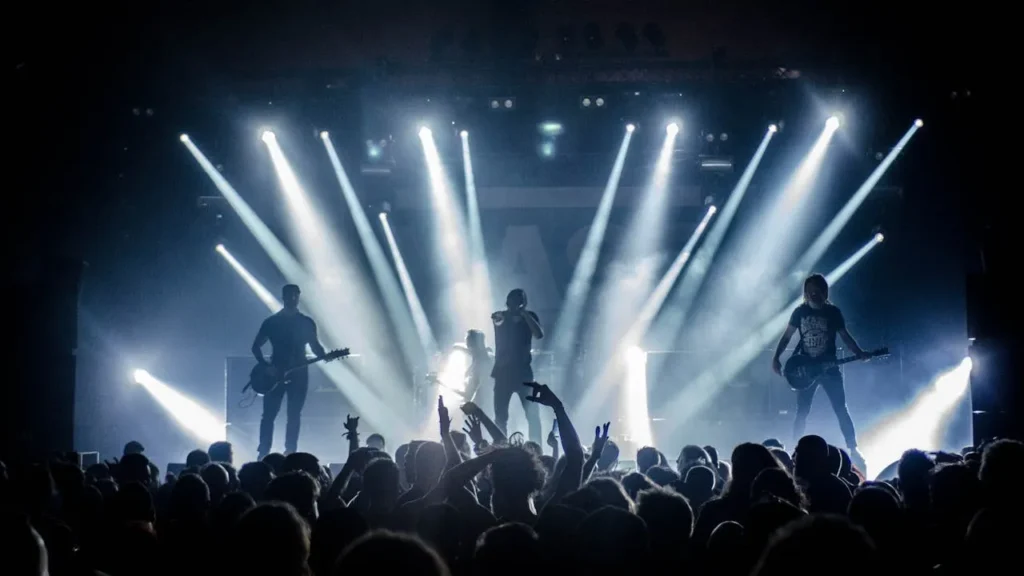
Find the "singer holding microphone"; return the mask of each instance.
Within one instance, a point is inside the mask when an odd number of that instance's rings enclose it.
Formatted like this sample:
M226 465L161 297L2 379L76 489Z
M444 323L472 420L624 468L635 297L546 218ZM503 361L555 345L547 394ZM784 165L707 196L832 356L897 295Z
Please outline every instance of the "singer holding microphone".
M491 375L494 380L494 407L495 423L507 435L507 424L509 412L509 403L513 394L518 395L525 411L529 429L529 439L542 445L541 424L537 405L527 400L529 389L524 387L524 383L533 381L531 346L533 339L542 339L544 335L537 314L527 309L527 296L524 290L518 288L510 291L506 299L506 310L492 313L495 335L495 359Z

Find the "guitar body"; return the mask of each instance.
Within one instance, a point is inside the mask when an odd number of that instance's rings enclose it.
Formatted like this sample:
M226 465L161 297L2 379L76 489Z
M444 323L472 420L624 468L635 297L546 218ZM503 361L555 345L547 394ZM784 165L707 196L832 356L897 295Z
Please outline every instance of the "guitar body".
M259 396L263 396L280 386L288 384L288 375L299 368L321 362L329 362L339 358L345 358L349 356L351 351L347 348L327 352L324 356L308 360L286 370L267 364L258 364L251 370L248 385L242 390L251 389Z
M794 354L787 360L783 369L783 374L793 391L801 391L812 387L821 376L831 368L857 360L857 356L850 356L839 359L823 359ZM866 353L866 359L884 357L889 355L889 349L883 347Z
M811 357L802 355L793 355L786 362L784 367L783 374L792 389L798 391L807 389L814 385L817 379L831 367L834 366L834 361L825 361L817 360Z
M253 390L258 395L262 396L272 391L280 385L284 383L282 379L282 371L278 368L270 365L262 364L258 364L250 371L249 381L247 386Z

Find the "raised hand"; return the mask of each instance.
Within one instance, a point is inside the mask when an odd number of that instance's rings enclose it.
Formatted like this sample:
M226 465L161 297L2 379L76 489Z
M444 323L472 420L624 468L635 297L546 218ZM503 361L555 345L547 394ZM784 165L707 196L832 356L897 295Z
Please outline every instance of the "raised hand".
M480 419L474 415L468 413L465 419L466 423L463 428L463 430L474 444L475 445L480 445L483 441L482 424Z
M547 385L540 384L536 382L527 382L523 385L532 388L531 396L527 397L527 400L540 404L554 408L559 408L562 404L560 400L550 389Z
M448 409L444 404L443 397L439 395L438 398L437 407L440 430L442 435L446 435L450 432L451 420Z
M345 431L344 436L346 438L351 439L353 435L358 435L358 431L359 417L351 417L350 415L346 415L346 420L344 424Z
M480 417L478 416L482 411L475 403L471 402L466 402L459 408L468 416Z
M608 440L608 431L610 426L610 422L606 422L603 426L595 426L595 437L592 446L592 453L599 458Z

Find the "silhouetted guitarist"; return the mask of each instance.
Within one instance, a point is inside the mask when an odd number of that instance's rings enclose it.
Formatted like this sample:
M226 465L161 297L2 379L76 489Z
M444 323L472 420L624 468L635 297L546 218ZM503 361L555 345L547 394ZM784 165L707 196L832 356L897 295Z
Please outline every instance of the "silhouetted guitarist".
M283 309L263 322L253 342L252 352L258 363L268 364L261 348L268 340L273 348L269 364L281 372L305 362L307 343L317 357L323 357L326 352L318 340L316 323L298 310L300 291L298 286L290 284L282 288ZM287 418L285 440L285 454L296 452L301 420L301 413L308 391L308 367L303 367L291 372L288 383L276 387L263 397L263 411L261 419L258 458L262 459L272 449L275 420L280 410L283 398L287 395Z
M800 339L794 354L825 360L835 360L837 353L835 341L837 335L841 337L851 351L857 356L865 359L870 357L857 343L847 329L843 315L839 308L828 300L829 288L827 280L821 274L813 274L804 281L804 303L795 309L791 316L789 323L778 344L772 362L772 371L782 375L782 365L780 359L794 333L799 332ZM794 425L794 442L803 436L807 419L817 387L821 386L825 391L837 418L848 448L856 462L863 470L863 460L857 448L857 440L853 421L847 406L843 376L838 367L832 367L817 379L815 384L797 393L797 407Z

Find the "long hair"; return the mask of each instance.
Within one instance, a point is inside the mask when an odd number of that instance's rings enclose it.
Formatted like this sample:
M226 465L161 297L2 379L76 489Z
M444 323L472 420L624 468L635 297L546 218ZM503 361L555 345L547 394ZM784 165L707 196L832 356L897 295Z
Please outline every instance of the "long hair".
M815 273L806 278L803 284L805 293L808 285L816 285L824 294L826 302L829 302L829 285L827 279L821 273Z

